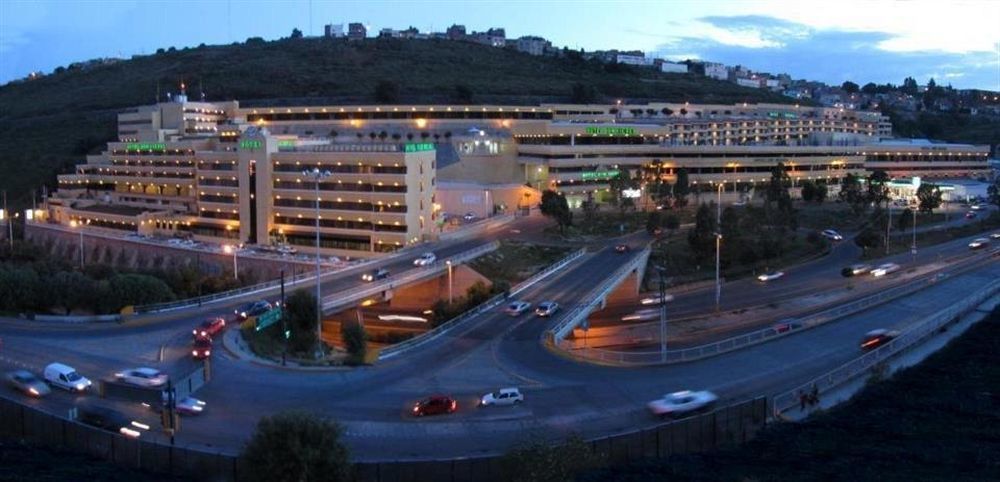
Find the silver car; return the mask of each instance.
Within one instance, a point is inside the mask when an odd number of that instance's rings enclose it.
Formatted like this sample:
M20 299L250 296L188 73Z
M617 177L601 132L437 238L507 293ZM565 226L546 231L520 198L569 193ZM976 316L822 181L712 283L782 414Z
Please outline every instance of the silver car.
M558 311L559 307L558 303L550 301L546 301L539 304L536 309L535 314L540 317L547 317L551 316Z
M30 396L39 397L49 394L51 390L44 382L33 374L25 370L18 370L13 372L8 373L6 377L11 387Z

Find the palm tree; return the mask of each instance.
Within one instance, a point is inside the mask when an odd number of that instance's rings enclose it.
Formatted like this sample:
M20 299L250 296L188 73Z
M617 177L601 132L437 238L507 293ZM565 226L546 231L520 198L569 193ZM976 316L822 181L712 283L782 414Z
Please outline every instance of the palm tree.
M383 130L378 135L379 139L384 142L387 137L388 137L388 133L387 132Z
M412 141L414 137L414 134L411 132L406 134L406 137L408 141Z
M357 132L356 135L359 142L363 140L364 136L364 134L360 132Z
M433 136L436 144L438 142L440 138L440 134L438 133L434 133Z
M393 133L391 137L392 137L394 141L398 141L402 138L401 134L397 133Z
M422 140L425 140L431 135L427 132L425 131L420 133L420 136Z
M377 137L377 134L374 132L370 132L368 136L373 143Z

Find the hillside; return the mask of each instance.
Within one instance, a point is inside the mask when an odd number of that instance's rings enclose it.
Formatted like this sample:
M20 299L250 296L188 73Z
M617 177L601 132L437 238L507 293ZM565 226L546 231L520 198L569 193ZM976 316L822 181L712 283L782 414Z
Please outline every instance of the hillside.
M181 79L187 83L192 98L198 98L202 87L210 100L240 99L242 105L345 103L373 103L376 83L387 80L398 85L398 103L496 103L527 104L578 100L611 101L615 99L727 103L744 102L791 102L780 95L701 77L590 62L573 55L563 58L536 57L509 50L456 41L372 39L359 42L325 39L288 39L271 42L252 40L247 43L176 50L86 69L64 69L39 79L0 87L0 189L7 189L12 201L27 203L32 189L39 189L43 182L53 186L56 173L69 171L89 152L94 152L115 135L115 114L120 108L153 103L157 93L175 92ZM581 85L573 97L574 84Z

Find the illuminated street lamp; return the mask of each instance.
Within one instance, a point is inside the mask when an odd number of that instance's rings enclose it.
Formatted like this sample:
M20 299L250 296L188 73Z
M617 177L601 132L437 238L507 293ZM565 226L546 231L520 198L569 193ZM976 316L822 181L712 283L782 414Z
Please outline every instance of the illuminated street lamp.
M453 301L453 287L452 268L452 264L451 260L446 260L447 270L448 268L449 302L449 306Z
M234 278L238 280L238 264L237 260L238 252L241 246L236 246L227 244L223 246L223 252L226 254L233 254Z
M84 257L83 230L84 222L82 221L70 220L70 228L78 229L79 239L79 250L80 266L81 272L84 268ZM89 224L89 220L87 220L86 224Z
M721 293L720 263L721 239L722 241L721 227L721 196L724 185L720 181L718 191L717 205L716 242L716 266L715 279L716 283L715 306L716 312L720 311Z
M316 289L317 317L316 323L317 341L319 343L321 339L322 324L321 323L322 316L321 287L320 279L321 275L320 252L320 208L319 185L320 181L331 176L330 171L321 171L318 167L311 170L306 170L302 172L302 176L315 180L315 194L316 198L315 203L315 218L316 235L315 240L316 256L315 260L316 270Z

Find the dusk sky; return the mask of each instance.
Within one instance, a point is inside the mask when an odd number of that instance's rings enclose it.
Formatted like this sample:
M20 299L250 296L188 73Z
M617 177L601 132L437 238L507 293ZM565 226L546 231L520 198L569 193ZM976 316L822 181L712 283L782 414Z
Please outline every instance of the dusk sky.
M320 0L257 1L217 0L189 1L153 1L101 0L51 1L0 0L0 84L37 71L50 72L56 67L97 57L121 57L154 52L159 48L232 43L255 35L269 40L287 36L296 26L307 35L322 35L323 25L360 21L368 25L370 35L385 27L402 29L412 25L423 31L442 31L453 23L464 24L470 31L504 26L508 38L539 34L559 46L587 49L637 49L676 60L691 58L745 65L755 70L838 84L845 80L899 84L908 75L924 85L931 76L940 84L1000 91L1000 0L962 1L818 1L529 1L342 1Z

